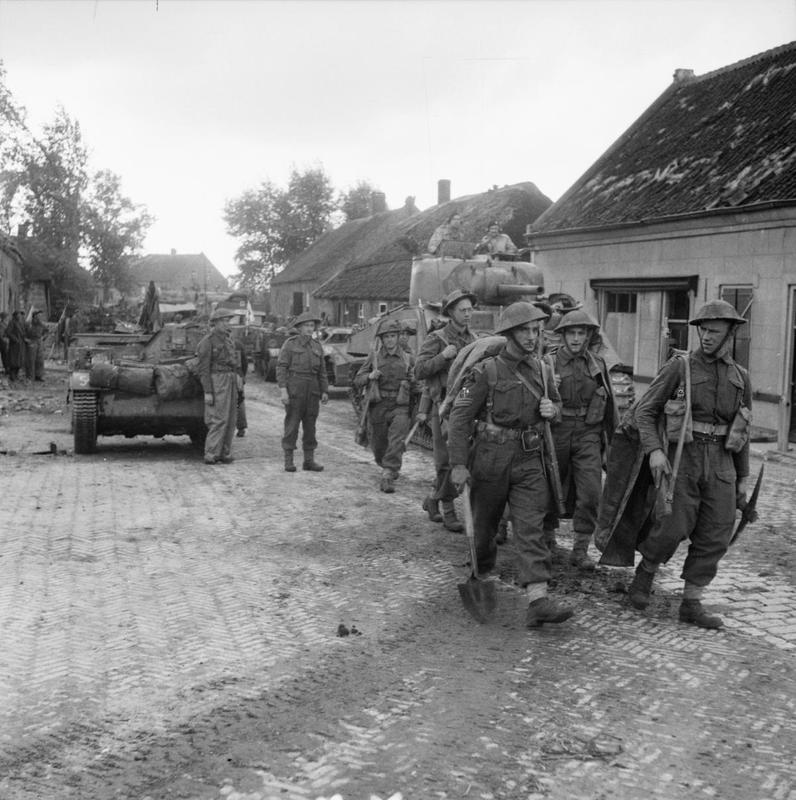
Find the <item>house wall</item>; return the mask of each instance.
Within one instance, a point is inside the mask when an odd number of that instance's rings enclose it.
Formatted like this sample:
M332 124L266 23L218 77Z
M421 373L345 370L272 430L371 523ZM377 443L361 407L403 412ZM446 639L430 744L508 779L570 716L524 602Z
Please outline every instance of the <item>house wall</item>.
M615 278L631 287L636 279L695 277L695 290L689 293L690 316L705 301L719 297L723 286L752 287L749 368L755 392L754 425L777 432L779 441L786 442L788 429L796 427L791 417L793 367L796 282L796 208L785 208L676 220L666 223L587 233L531 237L535 262L544 270L546 292L563 291L583 300L585 308L603 322L607 319L605 291L594 288L593 282ZM639 396L667 356L663 291L641 290L637 294L632 366ZM688 325L689 345L695 344L693 327Z
M0 311L11 313L16 310L21 310L20 302L21 266L17 259L0 249Z

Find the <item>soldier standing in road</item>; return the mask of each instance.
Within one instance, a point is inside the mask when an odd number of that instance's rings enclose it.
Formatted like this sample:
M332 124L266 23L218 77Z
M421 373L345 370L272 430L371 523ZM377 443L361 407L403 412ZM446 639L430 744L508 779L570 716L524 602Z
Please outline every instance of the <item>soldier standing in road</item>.
M205 464L232 463L231 444L235 429L237 406L237 383L240 360L227 320L236 313L228 309L218 308L210 315L211 331L201 339L197 347L198 365L197 369L204 393L204 420L208 430L205 442L204 459Z
M7 328L9 324L8 313L4 311L0 312L0 360L2 364L2 368L7 376L9 373L8 360L8 349L9 341L7 335Z
M355 387L376 386L378 391L366 391L365 402L371 397L369 415L371 430L370 439L375 461L383 470L379 489L386 493L394 493L394 482L400 471L405 447L404 442L410 427L409 409L412 396L415 392L413 369L414 358L399 346L400 324L397 320L383 320L376 333L380 340L380 347L376 348L357 372L354 381Z
M639 610L647 607L656 569L671 558L682 540L691 539L681 575L684 587L679 613L679 620L712 630L723 625L722 618L707 613L701 603L703 592L716 575L719 562L728 549L734 526L736 506L742 506L746 498L746 482L749 471L748 446L748 426L751 419L751 385L748 372L731 357L735 330L747 321L727 302L715 300L703 305L689 324L696 327L700 346L683 357L674 357L665 364L636 406L635 415L640 441L656 486L672 473L671 459L676 451L678 434L673 423L688 424L684 411L683 384L690 385L692 441L686 436L676 476L671 514L660 516L638 548L642 556L629 591L630 602ZM666 417L668 447L661 435L658 423ZM690 381L685 380L685 370L690 370Z
M497 549L494 539L505 506L508 501L518 560L518 582L525 588L529 603L526 616L526 627L534 628L546 623L560 623L572 616L574 610L548 596L548 582L551 576L551 554L544 540L542 523L549 504L550 494L543 456L543 438L539 429L544 422L560 419L560 401L549 366L537 357L539 338L542 334L544 313L530 303L519 301L508 306L495 332L506 336L507 342L499 354L476 363L466 378L451 410L449 422L449 444L453 483L459 489L467 482L472 483L471 495L479 573L488 573L495 565Z
M18 311L14 311L10 321L6 330L6 335L9 341L8 348L8 364L7 368L10 381L16 381L19 376L19 371L23 364L25 356L25 327L22 312Z
M31 321L25 325L25 368L26 376L29 380L44 381L44 354L41 343L47 334L47 327L41 320L41 310L34 310L31 316Z
M584 571L593 571L596 565L588 555L588 548L595 525L602 484L602 455L618 422L610 378L604 359L589 350L590 342L599 329L598 323L584 310L574 310L565 315L554 331L562 337L562 344L550 357L562 402L562 419L553 432L564 498L573 497L575 507L567 510L572 513L574 541L569 563ZM545 520L545 529L551 530L558 526L555 514L549 513Z
M316 423L319 412L319 403L325 404L328 400L328 382L322 345L312 337L321 319L308 311L297 317L292 324L299 332L285 341L279 353L276 370L277 383L280 389L281 400L286 410L282 443L284 454L284 468L288 473L296 471L293 457L300 424L302 428L303 461L302 468L307 471L322 471L324 467L314 460L314 453L317 447Z
M450 320L445 326L427 334L415 363L415 375L418 380L425 381L425 387L433 403L430 416L433 441L433 450L436 472L435 492L424 499L423 506L432 521L442 522L447 529L456 532L463 531L463 524L457 519L453 503L456 493L450 481L450 469L447 444L443 435L439 414L439 406L445 396L449 369L459 350L476 339L468 327L476 300L474 294L457 288L444 298L441 313ZM439 511L440 501L442 505L442 515Z

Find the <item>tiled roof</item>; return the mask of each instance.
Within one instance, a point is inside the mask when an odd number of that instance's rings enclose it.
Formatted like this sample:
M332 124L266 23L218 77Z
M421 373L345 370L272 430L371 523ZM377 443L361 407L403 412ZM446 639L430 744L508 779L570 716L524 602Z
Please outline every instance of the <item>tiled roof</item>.
M195 285L202 291L206 281L208 290L227 289L227 282L225 278L210 261L204 253L194 254L173 254L153 254L145 255L131 265L131 272L137 284L145 285L152 281L160 288L189 289Z
M478 242L484 234L490 221L498 220L504 230L520 248L525 244L524 233L527 225L539 216L552 202L532 183L526 182L456 199L411 216L391 231L389 236L374 237L369 245L351 256L345 269L333 277L313 293L317 297L333 299L382 300L408 301L412 260L413 254L422 252L437 226L443 223L456 211L462 215L462 237L463 241Z
M670 216L773 202L796 201L796 41L695 78L689 70L678 70L674 81L647 110L572 187L533 224L533 234L632 223Z

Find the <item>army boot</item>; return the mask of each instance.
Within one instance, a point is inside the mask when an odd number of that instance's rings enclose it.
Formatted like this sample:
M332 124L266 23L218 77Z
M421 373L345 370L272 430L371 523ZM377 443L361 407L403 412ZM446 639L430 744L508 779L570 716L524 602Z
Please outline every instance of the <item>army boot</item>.
M380 483L380 491L386 493L394 493L395 490L394 485L394 475L391 469L384 469Z
M302 469L306 471L311 471L318 472L323 471L324 467L318 463L314 461L314 450L304 450L304 459Z
M431 522L440 523L444 520L439 510L439 501L435 499L430 495L423 499L422 507L424 511L426 511Z
M628 591L629 598L631 603L636 609L643 610L648 606L655 573L647 570L646 571L640 562L636 569L635 574Z
M463 525L458 519L456 515L453 501L448 501L442 500L442 508L443 524L446 529L453 532L461 532L465 529Z
M296 472L296 467L294 463L292 450L284 450L284 470L287 472Z
M569 562L579 570L585 572L590 572L595 570L596 564L588 555L588 548L591 537L589 534L585 534L575 533L574 545L569 558Z
M688 599L684 598L681 603L679 610L679 621L695 625L707 629L720 629L723 625L723 621L721 617L708 614L704 609L699 599Z
M535 628L540 627L546 623L556 624L563 622L568 619L574 614L574 610L570 607L562 603L556 601L548 596L544 596L530 602L526 612L526 618L525 623L527 628Z

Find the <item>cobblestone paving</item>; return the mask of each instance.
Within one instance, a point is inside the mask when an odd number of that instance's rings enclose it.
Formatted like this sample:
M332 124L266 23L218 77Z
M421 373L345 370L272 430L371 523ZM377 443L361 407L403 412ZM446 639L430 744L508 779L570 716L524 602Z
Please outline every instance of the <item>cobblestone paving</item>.
M322 414L320 457L328 471L284 476L279 458L279 411L270 387L254 384L249 393L250 435L235 442L235 465L207 469L183 441L103 440L98 454L88 457L20 455L3 459L4 502L0 540L0 792L2 800L144 798L303 800L340 794L345 800L450 798L594 800L612 798L768 800L796 799L796 701L793 501L796 472L790 464L770 463L757 526L750 526L724 561L705 603L726 617L725 632L706 632L678 623L679 564L663 568L650 609L641 615L628 607L622 592L631 570L601 570L591 579L561 568L555 588L577 606L577 615L565 625L529 632L522 629L523 598L511 583L512 543L501 549L498 615L489 625L478 626L463 612L455 586L465 574L464 540L425 520L418 508L430 473L429 454L410 450L395 496L360 492L378 481L377 469L354 440L342 399ZM54 420L49 436L68 442L63 420ZM357 632L338 637L339 624ZM571 543L566 526L558 540Z

